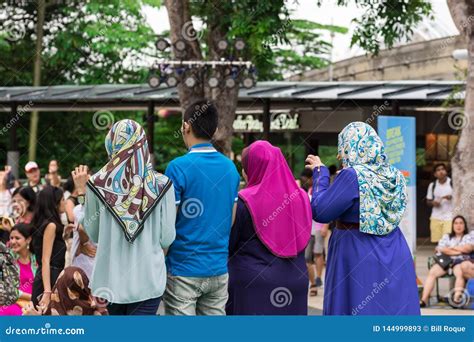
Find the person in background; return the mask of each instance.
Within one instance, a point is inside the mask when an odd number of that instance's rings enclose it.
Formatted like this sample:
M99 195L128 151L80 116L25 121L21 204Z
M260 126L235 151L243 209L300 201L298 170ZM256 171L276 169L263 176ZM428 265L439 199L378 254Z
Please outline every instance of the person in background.
M89 280L84 271L76 267L71 266L64 269L60 274L53 288L50 303L45 307L36 307L30 303L23 311L23 314L27 316L36 316L40 315L53 316L103 316L108 314L107 309L103 306L98 304L92 295L89 285Z
M73 208L74 222L73 234L71 247L72 261L72 265L81 268L86 274L89 279L91 279L96 254L97 246L89 237L83 226L78 222L82 222L84 217L84 195L79 195L76 187L74 183L74 179L71 175L65 185L65 189L69 190L69 192L74 194L75 201L78 204Z
M20 187L15 190L12 195L12 201L13 215L16 224L20 223L24 223L29 224L32 222L37 201L37 193L30 187Z
M12 195L10 191L7 186L7 172L4 171L0 171L0 217L9 216L10 216L11 212L10 211L11 209Z
M59 164L57 160L50 160L48 168L48 172L45 176L45 180L47 184L57 187L61 186L62 179L58 172L59 166Z
M317 156L309 155L306 162L313 171L313 194L311 202L313 213L313 217L316 221L326 223L337 220L329 242L326 271L323 315L419 315L420 311L414 263L405 238L398 226L407 206L406 181L402 173L388 162L383 143L373 128L364 122L354 122L347 125L338 135L338 157L344 166L330 186L329 171Z
M337 174L338 170L337 166L333 164L328 167L328 168L330 176L330 183L332 184Z
M72 174L78 195L78 202L84 205L84 218L79 223L83 225L88 235L98 246L91 282L91 288L94 296L107 300L111 303L108 307L110 315L156 315L165 288L166 274L164 251L175 239L175 228L176 210L174 202L174 191L171 181L165 176L156 172L151 164L149 149L145 131L138 123L132 120L121 120L114 124L105 138L105 145L109 160L99 171L89 178L87 167L81 166L75 169Z
M0 286L1 290L0 295L0 305L3 306L10 305L18 300L19 296L19 272L15 258L13 256L3 242L0 241Z
M218 113L214 105L207 100L200 100L190 105L185 111L181 129L184 142L189 151L186 155L177 158L170 162L165 173L173 182L178 210L176 224L176 239L168 251L167 258L168 276L164 298L166 315L225 315L225 307L228 297L228 275L227 264L229 236L234 216L240 177L233 162L214 148L210 141L218 127Z
M62 189L48 185L39 192L32 224L34 230L32 243L38 266L33 285L32 300L35 306L38 304L44 309L48 306L51 299L51 290L61 272L65 266L65 258L66 246L63 237L64 227L61 221L61 214L65 212L65 202Z
M453 218L452 225L453 228L451 233L443 235L436 248L436 252L450 256L453 262L452 267L455 278L455 290L453 299L454 303L458 303L461 297L465 284L465 278L463 275L461 264L466 261L469 262L469 255L472 251L472 246L474 242L472 235L469 233L466 220L463 216L459 215ZM424 285L422 296L420 300L420 306L425 307L429 305L429 298L435 284L436 279L444 275L448 272L448 269L444 269L438 264L436 263L430 268L429 273Z
M465 280L474 278L474 258L472 258L472 254L474 251L474 237L471 237L471 238L473 242L470 249L471 256L469 260L464 261L460 264L462 273L462 274Z
M318 293L317 288L322 286L322 279L321 279L325 261L324 258L324 240L328 232L329 224L323 224L312 220L311 238L305 250L305 257L310 285L310 296L316 296ZM308 194L310 200L311 200L313 183L312 178L312 171L309 169L305 169L301 176L301 181L302 187Z
M5 165L6 179L7 188L12 192L17 188L20 187L20 183L19 182L15 177L11 171L12 171L11 166L9 165Z
M37 193L42 190L42 189L46 183L44 179L41 178L41 175L40 170L36 162L32 161L29 161L25 166L25 173L27 177L27 181L24 184L24 186L28 186L30 187Z
M431 242L437 243L441 239L443 235L451 233L452 225L452 216L453 210L452 197L453 191L451 179L447 175L447 169L445 164L441 163L435 165L434 170L435 181L429 184L427 194L427 202L428 206L432 207L432 211L430 219Z
M12 195L12 217L2 217L2 230L0 230L0 240L6 243L9 239L9 233L12 227L16 224L23 223L30 224L32 220L34 211L36 204L36 194L31 187L19 187L15 189Z
M66 199L66 214L68 223L74 223L75 219L74 214L74 208L79 204L77 199L78 195L77 191L75 188L73 179L72 175L71 177L70 175L64 184L63 189L65 193L69 193L69 195Z
M94 265L97 248L97 244L90 239L82 224L78 223L83 221L84 213L84 206L80 203L74 210L74 212L76 219L73 232L73 238L71 252L73 256L72 262L72 266L80 267L85 272L89 279L91 279Z
M34 277L36 271L37 265L34 254L31 253L30 246L33 230L30 225L20 223L13 227L10 233L10 248L15 258L19 268L19 278L20 282L19 291L19 298L16 303L9 306L0 307L0 315L17 316L22 315L22 309L31 301L31 297Z
M232 228L229 245L229 299L226 306L227 315L307 315L308 280L304 258L304 250L310 238L311 230L311 206L306 192L298 186L280 149L265 141L256 141L244 150L242 156L243 176L247 184L239 193L235 223Z

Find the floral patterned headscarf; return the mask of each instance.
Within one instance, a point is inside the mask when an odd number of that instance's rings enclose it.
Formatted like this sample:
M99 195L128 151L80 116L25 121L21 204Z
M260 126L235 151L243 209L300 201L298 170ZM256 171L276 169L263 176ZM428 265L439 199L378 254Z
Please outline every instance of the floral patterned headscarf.
M397 227L403 216L407 204L406 181L401 172L390 164L384 151L384 146L380 138L372 127L362 122L353 122L346 126L338 136L338 153L342 160L344 168L351 167L356 171L358 180L360 201L360 231L366 233L377 235L387 235Z
M104 167L91 177L88 183L89 188L98 196L115 218L122 228L127 241L133 242L142 230L144 222L171 185L169 180L165 183L161 182L158 173L154 171L150 161L150 156L146 136L142 127L135 121L127 119L115 122L105 139L105 146L110 159Z
M100 306L93 298L89 286L89 281L83 270L77 267L71 266L64 269L60 274L52 290L51 300L45 313L45 315L59 316L104 315L108 314L104 306Z

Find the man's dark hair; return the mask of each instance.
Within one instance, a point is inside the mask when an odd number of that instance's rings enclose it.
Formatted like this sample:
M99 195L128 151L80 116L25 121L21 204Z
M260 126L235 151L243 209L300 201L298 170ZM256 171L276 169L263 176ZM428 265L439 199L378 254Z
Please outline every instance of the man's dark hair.
M210 140L213 136L217 128L218 124L218 114L217 110L213 104L209 100L203 99L195 102L190 105L186 110L183 117L184 122L186 122L191 125L193 133L196 138L206 139Z
M442 163L438 163L436 164L435 164L433 169L433 173L435 173L439 167L443 167L445 170L446 172L447 170L446 164Z

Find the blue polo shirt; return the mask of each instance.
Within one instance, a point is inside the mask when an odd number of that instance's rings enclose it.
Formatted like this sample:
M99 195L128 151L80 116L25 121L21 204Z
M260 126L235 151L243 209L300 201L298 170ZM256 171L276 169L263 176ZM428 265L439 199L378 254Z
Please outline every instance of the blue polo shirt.
M170 247L166 259L166 263L169 273L176 276L201 277L208 277L221 275L227 273L228 245L232 221L233 206L237 198L240 177L233 162L222 154L216 151L210 143L193 145L186 155L177 158L170 162L165 173L173 182L178 209L176 223L176 239Z

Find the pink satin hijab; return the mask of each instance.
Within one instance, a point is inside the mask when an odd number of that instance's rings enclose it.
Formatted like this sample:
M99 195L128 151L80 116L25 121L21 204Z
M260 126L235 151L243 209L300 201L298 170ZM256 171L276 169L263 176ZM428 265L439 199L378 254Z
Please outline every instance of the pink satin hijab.
M256 233L263 244L276 256L288 258L297 256L306 246L310 238L312 221L312 216L310 204L307 193L298 186L286 161L280 149L265 141L256 141L244 150L242 160L243 166L248 178L247 187L239 192L239 196L245 203L251 215Z

